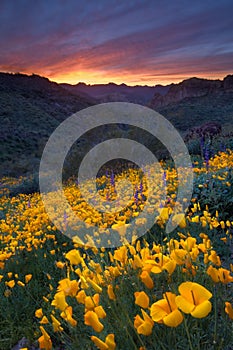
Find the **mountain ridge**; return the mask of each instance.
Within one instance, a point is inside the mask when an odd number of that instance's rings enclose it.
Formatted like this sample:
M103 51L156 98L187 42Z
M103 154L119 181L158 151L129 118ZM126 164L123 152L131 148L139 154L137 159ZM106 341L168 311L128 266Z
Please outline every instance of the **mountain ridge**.
M44 146L52 133L61 122L74 113L80 110L101 102L90 95L70 92L58 83L52 82L47 78L34 75L0 73L0 114L1 122L0 145L0 176L8 175L15 176L27 173L37 172ZM207 122L214 122L221 123L223 132L229 133L232 126L233 114L233 76L229 75L222 80L212 83L212 89L204 87L203 91L198 91L198 84L203 83L201 78L190 78L187 82L166 86L167 92L161 97L171 94L171 91L176 91L186 85L186 95L178 94L179 99L165 105L154 108L171 122L184 138L190 128L198 126ZM82 156L86 146L92 146L92 140L88 138L79 144L80 157ZM196 88L192 88L190 92L197 91L190 97L187 93L187 87L192 79L190 83L196 83ZM121 137L122 131L117 125L110 136ZM141 94L129 95L131 99L138 100L145 92ZM123 129L124 137L129 138L131 130ZM126 84L120 86L132 94L133 88L128 89ZM116 88L116 84L110 83L107 88ZM121 90L122 97L129 102L127 97ZM104 130L99 140L106 135L106 130ZM148 103L144 100L142 104L149 105L150 99ZM114 95L117 101L119 92ZM144 134L141 141L146 142ZM204 78L204 84L210 84ZM94 130L90 137L95 137Z
M132 86L123 83L121 84L116 84L112 82L105 84L87 84L83 82L80 82L74 85L65 83L59 84L69 91L75 94L87 96L88 95L95 99L97 103L121 101L122 102L128 102L142 104L154 109L166 106L172 103L178 102L188 97L200 97L206 94L210 94L222 89L233 88L233 75L228 75L222 79L224 80L216 79L209 79L193 77L183 80L182 82L165 85L157 84L159 85L149 86L146 85L142 86L138 85Z
M168 86L159 85L151 86L144 85L144 86L137 85L135 86L129 86L123 83L119 85L111 82L107 84L96 84L92 85L83 83L78 83L74 85L64 83L60 84L63 87L69 91L75 94L86 94L90 96L95 99L98 103L109 102L116 102L114 101L122 102L126 102L137 103L146 105L150 101L154 94L154 93L158 92L162 94L166 93L169 88L169 84Z
M201 97L206 95L211 94L225 90L233 90L233 75L228 74L223 80L217 79L215 80L205 79L194 77L184 80L177 84L171 84L167 92L163 95L156 93L148 105L150 108L154 109L163 107L169 105L169 104L178 102L186 98Z

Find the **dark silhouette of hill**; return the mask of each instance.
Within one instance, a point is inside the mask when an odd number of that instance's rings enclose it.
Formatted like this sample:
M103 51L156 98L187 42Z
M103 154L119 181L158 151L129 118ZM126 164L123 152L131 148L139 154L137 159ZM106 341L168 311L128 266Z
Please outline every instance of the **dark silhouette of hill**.
M5 175L9 174L14 175L37 170L44 145L52 132L65 118L78 111L94 104L93 98L75 95L68 91L58 84L50 81L46 78L35 75L29 76L21 74L14 74L0 73L0 118L1 116L0 153L0 174Z
M217 122L221 124L226 133L233 131L233 75L228 75L222 80L212 80L193 78L184 81L178 84L172 84L166 94L162 96L156 93L155 95L149 104L149 107L154 109L159 112L171 121L175 127L184 132L194 126L198 126L207 122Z
M114 83L102 84L88 85L84 83L79 83L75 85L67 84L60 84L66 89L74 93L80 94L84 94L83 97L88 95L96 99L99 103L108 102L128 102L140 104L145 105L152 99L155 93L164 94L168 91L170 85L166 86L159 85L153 86L130 86L123 84L118 85Z
M32 75L0 73L0 112L1 122L0 145L0 176L5 175L16 176L27 173L38 172L39 164L43 149L50 135L61 122L75 112L100 102L115 101L123 101L140 103L155 109L172 122L184 137L191 128L210 122L216 122L221 124L224 135L231 134L233 125L233 76L229 75L223 80L212 80L193 78L184 81L178 84L173 84L166 86L159 85L154 87L144 86L131 87L124 84L119 85L111 83L107 84L91 85L80 83L76 85L64 84L58 84L40 76ZM84 137L79 144L78 155L81 159L86 152L97 143L112 137L125 137L133 138L156 150L162 147L149 135L121 125L117 125L111 128L104 127L104 131L94 130ZM77 155L77 149L73 154L75 159Z

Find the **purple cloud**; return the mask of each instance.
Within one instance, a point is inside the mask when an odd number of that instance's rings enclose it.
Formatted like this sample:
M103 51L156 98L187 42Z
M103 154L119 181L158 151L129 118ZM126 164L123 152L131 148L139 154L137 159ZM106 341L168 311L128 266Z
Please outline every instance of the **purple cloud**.
M48 4L44 1L33 2L24 0L17 0L13 2L1 1L0 28L1 32L0 43L0 70L4 71L36 73L50 77L55 80L69 81L72 77L73 82L101 80L133 83L142 82L152 84L167 80L175 80L194 75L221 76L233 70L233 19L231 15L233 8L233 4L230 0L221 2L216 1L196 2L191 5L185 1L146 1L140 0L127 2L107 1L94 2L70 1L66 4L62 1L52 1Z

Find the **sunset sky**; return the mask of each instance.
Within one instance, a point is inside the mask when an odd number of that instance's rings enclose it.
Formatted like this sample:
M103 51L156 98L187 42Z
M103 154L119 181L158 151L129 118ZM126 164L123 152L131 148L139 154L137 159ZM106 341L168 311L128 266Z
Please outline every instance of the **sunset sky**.
M233 0L180 1L164 0L130 0L126 1L106 0L71 0L67 1L63 0L39 0L35 1L25 0L18 0L12 1L0 0L0 71L7 72L18 72L45 76L54 81L73 83L84 82L92 84L109 82L145 85L166 84L179 81L192 76L211 78L221 78L233 72Z

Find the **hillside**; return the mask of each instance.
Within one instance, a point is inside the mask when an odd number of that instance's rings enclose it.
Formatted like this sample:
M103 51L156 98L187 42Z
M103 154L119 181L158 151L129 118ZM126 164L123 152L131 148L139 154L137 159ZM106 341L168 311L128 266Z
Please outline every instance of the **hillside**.
M0 175L15 175L33 171L38 168L40 158L44 146L48 138L59 123L72 114L93 104L92 99L78 96L69 92L56 83L52 82L45 78L34 75L30 76L19 74L12 74L0 73L0 113L1 123L0 146L0 160L1 164L0 171Z
M187 97L179 101L171 103L167 105L161 107L157 107L156 110L171 121L175 127L179 129L181 132L185 132L192 127L197 126L209 122L217 122L221 124L223 129L227 133L233 131L233 90L223 90L221 91L216 91L212 93L197 97Z
M212 80L196 78L191 78L183 81L177 84L171 84L165 94L161 94L160 92L156 92L149 104L150 108L157 109L166 106L173 103L176 103L185 99L186 98L196 97L200 97L215 94L221 94L225 92L232 91L233 89L233 75L228 75L222 80Z
M99 102L100 95L106 99L110 96L114 97L117 101L141 98L148 105L170 120L183 136L193 127L209 122L219 122L222 126L224 135L232 133L233 122L233 81L232 76L228 76L222 81L211 81L204 79L191 78L181 83L163 87L162 86L150 87L142 86L130 87L124 84L120 85L112 84L90 86L82 83L72 86L68 84L58 84L36 75L29 76L21 74L12 74L0 73L0 113L1 123L0 146L0 176L7 175L16 176L28 173L37 172L44 145L53 131L62 121L73 113ZM146 147L161 149L161 145L155 142L150 135L137 130L119 125L119 128L113 127L105 128L103 132L99 130L94 130L81 140L83 147L78 149L78 156L82 158L82 155L97 143L112 137L130 137L144 143ZM154 89L158 89L154 95ZM164 102L159 104L159 100Z

